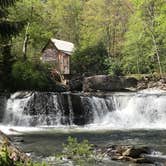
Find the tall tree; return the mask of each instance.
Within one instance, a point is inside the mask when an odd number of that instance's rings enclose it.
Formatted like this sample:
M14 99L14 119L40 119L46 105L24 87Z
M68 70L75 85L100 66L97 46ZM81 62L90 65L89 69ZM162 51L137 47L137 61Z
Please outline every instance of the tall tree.
M15 1L16 0L2 0L4 1L0 1L0 75L1 73L0 78L2 79L1 84L3 81L6 86L10 79L11 66L13 58L11 54L11 42L12 36L14 36L18 34L20 30L23 26L23 23L21 22L14 22L8 19L8 15L7 8L10 6L14 5Z
M151 0L143 0L141 1L133 0L134 10L132 17L130 19L129 28L127 33L126 34L126 40L124 44L124 54L127 54L124 58L125 62L125 69L132 72L136 72L140 71L142 73L146 73L158 71L162 77L163 68L164 64L164 56L165 43L161 29L166 22L164 18L166 9L166 2L163 0L157 0L159 1ZM136 69L133 65L137 66L137 70L134 69Z
M129 13L129 8L125 1L119 0L111 0L113 1L107 0L88 0L84 8L83 18L84 22L83 21L82 31L83 45L90 45L100 41L102 41L107 49L108 57L115 57L119 55L120 54L122 45L123 39L124 34L127 28L126 24L128 20L130 12Z

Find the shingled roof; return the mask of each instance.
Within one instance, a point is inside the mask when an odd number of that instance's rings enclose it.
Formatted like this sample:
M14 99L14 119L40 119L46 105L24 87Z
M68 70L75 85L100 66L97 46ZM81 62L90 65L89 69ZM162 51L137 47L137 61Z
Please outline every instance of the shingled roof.
M61 40L51 38L51 41L57 49L67 54L71 55L74 51L74 44L73 43Z

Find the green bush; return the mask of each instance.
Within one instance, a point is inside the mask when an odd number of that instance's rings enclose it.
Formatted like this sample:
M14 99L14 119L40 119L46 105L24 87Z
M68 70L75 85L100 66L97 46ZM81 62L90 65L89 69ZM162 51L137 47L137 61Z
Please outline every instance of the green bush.
M14 165L14 161L10 159L9 154L7 150L7 148L8 147L4 146L1 151L0 154L0 165L3 166L13 166Z
M107 57L107 52L103 44L102 43L98 43L97 45L92 46L88 46L85 48L80 48L75 51L74 55L72 55L72 63L71 65L73 74L74 73L84 73L101 74L106 73L107 69L107 66L105 62L105 58Z
M18 62L14 63L12 70L13 84L13 89L17 89L17 90L21 89L28 90L42 90L46 89L49 90L54 87L55 83L51 78L50 74L50 70L52 66L46 65L48 64L43 64L39 62L37 64L35 61L35 63L28 61L22 62L24 61L16 61Z
M107 59L106 59L105 63L109 66L108 69L108 71L109 75L114 76L122 76L123 74L122 66L121 61L117 58L118 59L113 58L109 58Z
M63 153L66 157L75 159L76 157L76 159L79 158L84 158L86 159L92 157L92 145L87 141L89 140L83 140L83 142L78 143L77 139L75 138L69 137L67 141L67 144L64 144L64 146Z
M104 158L103 157L101 154L97 154L93 148L93 145L88 142L88 140L84 140L81 142L77 142L79 141L75 138L69 137L68 136L67 143L63 145L63 148L62 153L57 155L56 158L60 158L61 159L65 158L70 160L73 161L74 165L84 166L88 164L97 165L98 162L102 162L100 161Z
M7 149L7 147L4 143L4 146L3 144L0 152L0 166L46 166L46 164L40 163L34 163L31 161L26 161L28 162L24 161L15 161L12 159L10 157L9 153Z

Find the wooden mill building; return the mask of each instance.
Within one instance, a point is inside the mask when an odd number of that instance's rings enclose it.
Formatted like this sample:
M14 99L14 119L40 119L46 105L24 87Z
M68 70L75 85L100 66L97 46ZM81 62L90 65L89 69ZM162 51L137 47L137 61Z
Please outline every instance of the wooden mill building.
M56 65L56 70L61 74L65 75L70 74L70 57L74 51L74 45L73 43L61 40L51 38L49 41L43 49L42 51L42 55L41 60L44 62L52 63Z

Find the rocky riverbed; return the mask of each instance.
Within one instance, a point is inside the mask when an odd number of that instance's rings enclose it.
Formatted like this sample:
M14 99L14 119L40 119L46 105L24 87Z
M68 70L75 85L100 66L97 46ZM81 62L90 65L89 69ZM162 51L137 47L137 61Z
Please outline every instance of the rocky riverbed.
M160 152L156 152L153 148L145 146L138 147L125 145L109 145L111 146L102 147L98 147L97 146L96 151L104 155L106 156L104 157L108 157L112 160L123 161L128 161L132 163L147 164L154 164L158 163L162 164L162 162L165 166L166 162L166 156L162 156Z

